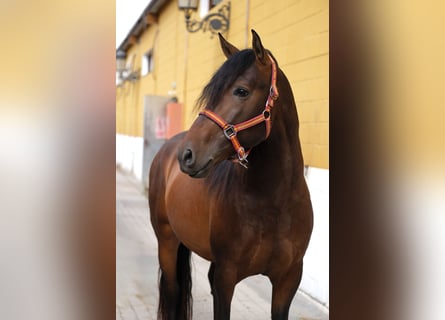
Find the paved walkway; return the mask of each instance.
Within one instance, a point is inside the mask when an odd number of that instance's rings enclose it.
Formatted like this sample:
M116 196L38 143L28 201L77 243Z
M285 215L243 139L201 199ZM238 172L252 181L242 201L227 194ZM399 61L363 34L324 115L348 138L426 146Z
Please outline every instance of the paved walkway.
M117 287L116 308L117 320L156 320L158 290L157 285L158 270L157 251L157 242L149 221L148 200L141 191L142 189L138 181L131 175L117 170L116 175L117 182L116 199L116 281ZM244 280L237 285L232 302L232 320L263 320L270 319L271 284L265 276L255 276ZM193 300L194 298L193 320L209 320L213 318L212 309L212 298L209 285L207 280L208 262L193 254L192 258ZM293 301L290 312L290 320L328 320L328 310L303 293L299 291Z

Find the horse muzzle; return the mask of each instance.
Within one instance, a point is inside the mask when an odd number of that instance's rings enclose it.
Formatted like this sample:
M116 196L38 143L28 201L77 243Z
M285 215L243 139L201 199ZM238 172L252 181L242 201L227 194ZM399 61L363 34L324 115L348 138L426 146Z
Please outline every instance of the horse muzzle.
M190 148L186 148L183 150L179 149L178 155L178 159L181 171L186 174L193 178L203 178L207 176L210 168L214 159L210 157L204 162L197 161L196 153Z

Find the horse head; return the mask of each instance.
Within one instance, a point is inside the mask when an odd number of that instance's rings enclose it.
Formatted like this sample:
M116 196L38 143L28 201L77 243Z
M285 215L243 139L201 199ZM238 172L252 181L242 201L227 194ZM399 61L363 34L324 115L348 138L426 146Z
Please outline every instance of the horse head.
M236 159L247 168L247 160L248 150L263 142L269 135L273 116L271 109L278 94L275 84L277 71L276 63L269 52L264 48L259 37L256 32L252 29L252 49L239 50L219 35L221 48L227 59L214 75L203 91L197 103L203 110L188 131L179 147L177 155L181 170L192 177L199 178L206 177L212 168L225 160Z

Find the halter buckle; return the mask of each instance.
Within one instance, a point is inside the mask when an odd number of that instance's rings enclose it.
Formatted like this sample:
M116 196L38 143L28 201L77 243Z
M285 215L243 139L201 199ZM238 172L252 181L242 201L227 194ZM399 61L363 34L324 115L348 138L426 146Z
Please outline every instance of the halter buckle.
M227 127L223 129L224 134L227 139L231 140L231 138L236 136L237 134L237 133L233 125L228 125Z
M270 89L270 93L269 95L272 100L277 100L278 96L278 92L275 86L273 85L271 85Z

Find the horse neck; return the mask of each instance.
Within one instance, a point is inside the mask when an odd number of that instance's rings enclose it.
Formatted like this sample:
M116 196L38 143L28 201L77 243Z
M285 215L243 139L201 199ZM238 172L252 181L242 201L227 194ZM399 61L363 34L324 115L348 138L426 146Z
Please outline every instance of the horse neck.
M272 189L276 190L300 182L304 179L303 170L304 166L298 132L298 117L295 102L290 85L284 74L280 71L277 81L280 95L271 113L275 113L273 118L272 129L269 138L253 149L250 161L250 166L247 172L247 179L251 185L265 185L264 189Z

